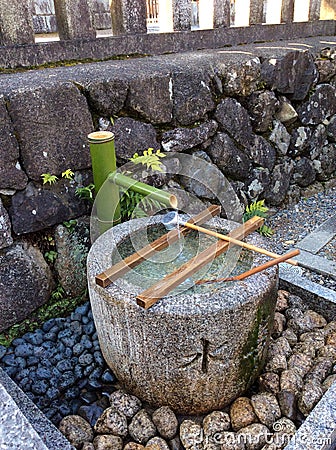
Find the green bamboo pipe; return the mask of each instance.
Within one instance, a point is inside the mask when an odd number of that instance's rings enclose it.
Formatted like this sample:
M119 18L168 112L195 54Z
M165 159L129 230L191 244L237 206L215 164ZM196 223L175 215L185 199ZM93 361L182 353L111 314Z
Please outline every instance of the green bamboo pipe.
M94 182L96 195L96 204L97 216L99 224L99 229L101 233L121 222L119 199L120 201L118 185L105 186L101 189L110 174L116 170L116 158L114 140L114 134L107 131L92 132L88 136L88 140L90 145L90 149Z
M115 173L110 174L108 178L110 182L121 187L125 189L130 189L145 196L150 195L152 199L159 201L162 205L176 209L177 207L177 200L176 196L166 191L163 191L154 187L141 182L137 181L132 178L120 173L115 172Z

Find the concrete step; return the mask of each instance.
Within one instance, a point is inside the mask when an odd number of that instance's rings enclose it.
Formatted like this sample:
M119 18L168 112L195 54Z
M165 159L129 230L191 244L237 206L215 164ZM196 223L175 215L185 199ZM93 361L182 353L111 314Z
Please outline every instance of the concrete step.
M59 431L33 403L0 367L0 403L1 407L0 422L0 450L6 450L75 450L74 448Z
M315 230L303 239L297 243L295 247L310 253L316 254L329 242L336 236L336 215L334 215Z

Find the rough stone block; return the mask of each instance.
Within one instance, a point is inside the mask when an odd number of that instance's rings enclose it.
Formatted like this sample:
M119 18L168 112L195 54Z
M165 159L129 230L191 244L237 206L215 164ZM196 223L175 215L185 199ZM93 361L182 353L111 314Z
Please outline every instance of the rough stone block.
M163 134L162 141L162 146L165 151L181 152L189 150L202 144L208 141L217 131L218 125L215 121L209 121L195 128L178 128L168 131Z
M274 167L272 174L271 173L270 185L269 189L265 193L265 199L272 205L279 205L285 199L289 186L294 167L294 163L290 160L286 160L284 163L278 164Z
M253 137L251 121L247 110L236 100L232 98L224 98L218 106L215 113L215 117L223 130L233 137L238 143L248 148L252 138Z
M307 95L311 87L317 80L318 74L313 57L309 52L303 51L293 51L280 58L273 58L265 60L261 67L261 76L266 82L269 88L274 89L281 93L290 95L292 100L303 100Z
M276 159L276 152L272 145L264 138L258 135L254 135L251 139L249 146L244 150L245 152L257 166L260 166L268 169L271 171L274 167Z
M115 143L117 158L121 163L127 162L132 155L136 152L140 154L149 148L156 150L160 148L160 145L157 141L155 128L150 124L143 123L130 118L121 118L116 120L112 130L115 135Z
M183 72L175 73L173 77L173 95L174 107L173 114L175 120L183 125L190 125L199 120L204 119L207 113L213 109L215 105L212 96L207 75L201 72L193 71L192 72L184 71Z
M59 174L69 168L80 170L90 167L90 160L89 147L87 141L87 134L93 131L92 119L85 98L72 83L43 87L16 92L10 95L8 108L16 131L21 150L21 157L24 168L30 178L34 180L41 180L41 173Z
M88 100L90 106L97 114L109 117L119 113L119 112L123 107L127 96L128 88L128 82L123 79L112 78L114 79L95 80L88 83L84 87Z
M253 127L256 132L267 132L272 123L273 117L279 106L279 102L273 92L266 90L252 93L248 100L247 104L247 108L249 113L251 117Z
M25 319L33 310L45 303L48 299L53 286L53 281L51 272L41 253L36 247L22 242L4 250L0 255L0 283L1 287L0 296L0 331L3 331L13 324Z
M257 90L258 83L260 80L260 76L261 64L259 58L255 57L239 63L235 62L232 66L224 71L223 76L223 87L225 94L232 96L238 96L236 95L246 96Z
M89 249L90 243L89 224L89 220L85 221L81 220L75 225L74 230L70 231L62 225L60 225L56 228L55 237L57 256L55 267L61 284L67 294L73 297L79 296L85 291L87 283L86 274L86 259Z
M139 76L132 80L130 82L127 105L130 109L144 117L145 119L154 124L168 123L172 120L173 110L173 104L170 91L172 80L170 74L165 74L145 73L144 76Z
M310 97L308 101L301 106L298 110L298 114L301 121L304 125L316 125L321 123L336 113L336 88L329 84L321 84L317 86L316 90Z
M192 0L173 0L172 4L173 12L173 25L174 31L179 31L190 30L191 28L192 4Z
M89 204L84 200L79 199L75 194L75 183L61 179L53 186L46 186L42 187L36 183L30 182L26 189L15 194L12 199L12 205L9 212L12 222L14 232L19 235L40 230L89 213ZM88 185L91 181L87 174L78 175L81 179L80 185Z
M2 203L1 198L0 200L0 249L10 246L13 242L13 240L11 234L11 223L7 212Z
M222 171L226 175L238 180L245 180L249 175L252 165L251 161L245 153L237 147L231 138L225 133L218 133L213 140L213 141L208 150L208 153L212 159L212 160Z
M22 171L18 161L19 157L19 146L14 134L14 130L4 102L4 98L0 96L0 188L5 189L23 189L27 183L27 175Z

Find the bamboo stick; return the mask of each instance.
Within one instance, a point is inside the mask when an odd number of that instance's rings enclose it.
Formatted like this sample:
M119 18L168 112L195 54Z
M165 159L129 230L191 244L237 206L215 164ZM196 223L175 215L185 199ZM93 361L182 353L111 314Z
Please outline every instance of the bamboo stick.
M291 258L300 254L300 250L296 249L292 251L278 257L278 258L270 260L263 264L253 268L243 273L236 276L224 278L198 280L195 284L199 285L204 284L222 282L237 281L242 280L254 274L258 273L282 262L284 262Z
M187 227L204 233L213 236L244 248L266 255L272 258L278 258L282 256L262 248L241 241L228 236L208 229L192 224L186 223L182 225L187 226ZM298 262L294 260L290 259L285 262L297 266Z
M162 250L171 245L179 240L181 234L184 236L191 231L188 227L183 227L179 230L175 229L167 233L128 257L109 268L103 272L96 276L95 280L98 285L104 288L108 286L114 281L122 276L133 268L140 264L143 260L148 258L158 251ZM189 219L188 223L193 223L202 224L220 213L220 206L212 205L211 206Z
M110 182L111 182L126 189L130 189L143 195L150 195L152 199L156 200L168 207L176 209L178 202L176 196L166 191L160 190L154 187L138 181L121 173L115 172L110 174L108 178Z

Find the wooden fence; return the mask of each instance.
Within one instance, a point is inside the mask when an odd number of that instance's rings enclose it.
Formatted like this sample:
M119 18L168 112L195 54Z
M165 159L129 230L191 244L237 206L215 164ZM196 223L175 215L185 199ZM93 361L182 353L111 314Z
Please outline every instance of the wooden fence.
M112 0L111 7L112 35L98 38L93 28L90 13L91 0L54 0L58 32L58 41L45 43L36 43L32 17L31 0L8 0L4 7L4 0L0 4L0 68L14 68L20 66L34 66L45 63L66 60L99 59L111 58L116 55L143 54L157 54L226 46L259 41L271 41L312 36L335 35L336 0L197 0L197 30L191 20L195 14L195 0ZM148 33L148 23L157 25L159 33Z

